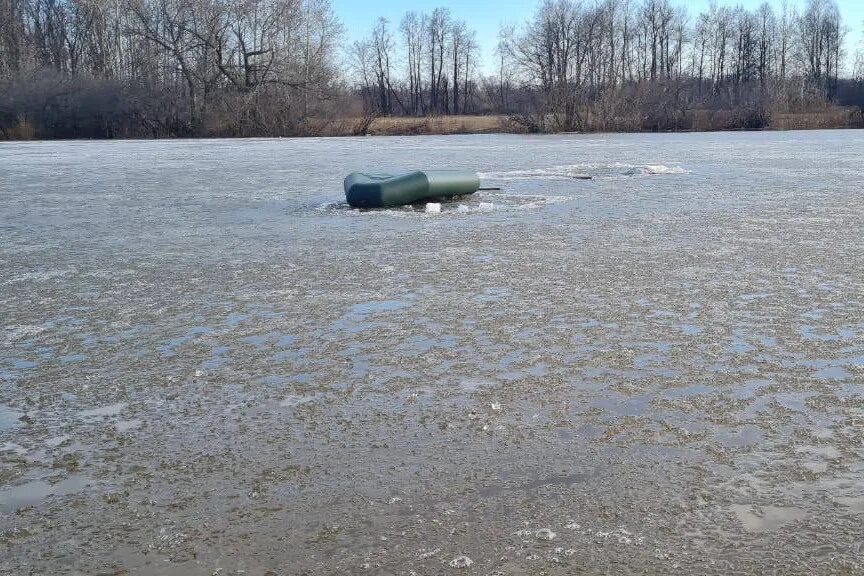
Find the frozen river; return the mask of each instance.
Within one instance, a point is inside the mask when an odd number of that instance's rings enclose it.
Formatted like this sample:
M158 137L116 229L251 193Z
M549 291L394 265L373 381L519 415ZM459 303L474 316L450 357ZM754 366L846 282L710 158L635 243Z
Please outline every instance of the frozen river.
M864 554L864 131L525 137L502 136L212 141L5 143L0 151L0 573L281 574L415 574L796 573L861 573ZM502 192L482 192L429 214L411 209L359 212L344 207L340 180L353 169L473 168Z

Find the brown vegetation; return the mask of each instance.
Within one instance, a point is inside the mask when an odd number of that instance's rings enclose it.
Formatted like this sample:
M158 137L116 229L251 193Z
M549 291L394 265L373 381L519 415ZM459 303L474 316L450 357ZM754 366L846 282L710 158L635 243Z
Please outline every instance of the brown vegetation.
M367 126L365 118L346 118L334 119L308 118L294 136L338 137L353 136L400 136L528 133L523 125L506 115L450 115L424 118L404 117L385 117L373 118ZM864 122L855 108L833 108L820 112L772 115L767 124L757 129L788 130L864 128ZM702 132L713 131L748 130L746 122L740 111L720 110L694 110L689 112L683 124L689 127L677 130ZM585 132L638 132L643 131L638 122L629 123L624 119L617 119L614 130L591 124ZM35 132L25 121L18 130L7 132L6 137L13 140L35 139Z
M850 108L836 108L825 111L797 114L775 114L771 121L771 128L779 130L798 130L844 128L864 128L864 120L857 110Z
M442 7L429 14L406 13L395 33L386 19L379 19L368 39L354 43L347 52L352 69L340 70L341 26L327 0L0 0L0 139L65 138L276 136L505 132L710 130L857 126L864 122L864 64L860 59L850 78L842 78L844 24L834 0L809 0L802 11L765 4L754 10L715 5L695 17L666 0L545 0L525 25L503 30L495 57L497 73L482 77L475 33Z
M509 131L507 127L506 117L500 116L474 116L442 116L419 119L403 117L377 118L370 128L369 134L374 135L450 134L492 133Z

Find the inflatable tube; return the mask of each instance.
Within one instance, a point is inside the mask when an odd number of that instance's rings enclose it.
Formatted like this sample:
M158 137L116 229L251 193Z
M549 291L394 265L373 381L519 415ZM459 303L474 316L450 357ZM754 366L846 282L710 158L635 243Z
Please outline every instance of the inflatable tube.
M461 195L472 194L480 188L479 176L472 171L455 170L441 170L439 171L416 171L398 175L378 175L359 173L353 173L345 178L344 185L346 199L349 205L356 208L379 208L397 206Z

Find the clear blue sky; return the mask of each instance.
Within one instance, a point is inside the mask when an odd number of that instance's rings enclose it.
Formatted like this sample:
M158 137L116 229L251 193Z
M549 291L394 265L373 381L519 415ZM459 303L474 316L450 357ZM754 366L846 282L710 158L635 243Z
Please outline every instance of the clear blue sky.
M499 28L502 23L520 23L530 18L541 0L364 0L331 0L334 9L345 26L347 42L366 37L379 15L388 18L395 31L402 16L406 11L431 12L435 7L442 6L448 7L455 18L465 20L476 32L482 50L485 70L490 71L494 69L493 58ZM849 31L847 39L847 50L852 52L861 45L864 22L864 0L837 0ZM674 5L686 5L692 16L708 8L709 0L671 0ZM718 4L739 5L755 9L763 0L718 0ZM776 7L780 7L780 0L770 2ZM797 4L802 7L806 0L798 0ZM789 5L796 5L796 0L790 0Z

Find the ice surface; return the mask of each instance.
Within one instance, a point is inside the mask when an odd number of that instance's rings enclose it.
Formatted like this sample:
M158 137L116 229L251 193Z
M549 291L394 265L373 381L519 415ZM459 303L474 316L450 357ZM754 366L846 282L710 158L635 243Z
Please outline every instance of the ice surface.
M864 368L864 205L860 200L864 137L860 132L808 132L581 136L474 136L414 138L0 143L0 195L0 504L1 572L151 572L351 574L366 566L368 573L663 574L856 573L860 565L863 453L861 428ZM345 207L340 178L358 166L434 165L467 166L499 178L502 191L483 191L442 204L440 215L415 207L366 212ZM448 563L465 554L474 565L452 569Z

